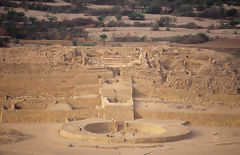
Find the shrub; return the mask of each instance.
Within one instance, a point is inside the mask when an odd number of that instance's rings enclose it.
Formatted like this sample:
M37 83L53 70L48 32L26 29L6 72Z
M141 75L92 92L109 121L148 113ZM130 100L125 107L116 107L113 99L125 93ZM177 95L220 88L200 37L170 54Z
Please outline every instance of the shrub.
M85 2L98 5L124 5L125 4L125 0L87 0L83 1Z
M122 45L120 44L112 44L112 47L122 47Z
M79 42L79 44L78 42L79 46L95 46L96 44L96 42Z
M221 25L217 28L222 29L232 29L233 27L234 26L230 25L231 20L230 22L223 22L223 21L219 24Z
M214 0L206 0L206 2L205 2L207 7L211 7L214 3Z
M119 25L119 23L117 21L111 20L106 24L105 25L105 26L110 27L118 27Z
M18 22L22 22L26 20L25 15L25 14L26 13L22 12L8 11L7 14L7 20Z
M132 26L135 27L148 27L152 26L152 23L148 23L138 22L134 22Z
M140 41L144 42L142 41L147 41L147 36L145 35L141 37L140 40Z
M72 43L74 46L77 46L78 44L76 40L73 40Z
M177 43L188 44L194 44L203 43L209 40L209 38L206 34L202 33L199 33L195 35L188 34L190 35L178 36L171 37L159 38L151 38L152 41L168 41Z
M15 38L15 42L14 40L15 44L19 44L20 42L18 38Z
M49 16L51 17L47 17L47 18L49 21L49 22L53 23L51 22L56 22L57 21L57 17L53 16Z
M209 37L204 33L198 33L196 36L202 40L202 42L209 41Z
M94 16L97 16L102 14L107 15L113 15L118 13L120 12L116 10L112 10L107 8L102 8L104 9L89 9L86 13L86 14Z
M179 6L178 13L182 16L194 16L193 12L192 11L192 6L189 4L183 4Z
M107 28L103 28L102 30L103 32L107 32L111 31L111 30Z
M214 7L207 9L204 11L198 14L199 17L206 18L224 18L225 16L225 9L222 7Z
M100 22L104 21L104 20L106 16L107 15L104 14L100 15L97 17Z
M167 16L162 16L164 17L160 17L160 18L157 22L160 27L169 26L170 26L170 24L174 22L176 19L175 18L171 18Z
M0 47L7 47L7 43L6 39L2 38L0 38Z
M188 23L184 25L180 25L177 27L182 28L194 29L198 29L202 27L200 26L199 26L192 22Z
M106 34L103 34L99 35L100 38L103 43L104 45L107 38L107 35Z
M159 27L158 24L154 24L151 29L153 31L159 31Z
M85 13L93 16L97 16L103 14L111 16L123 15L127 15L131 13L132 13L132 11L128 9L123 9L118 6L116 6L111 8L95 9L89 9L86 11L85 12Z
M107 35L106 34L102 34L98 36L102 39L100 40L106 40L107 39Z
M162 11L161 6L157 4L154 4L150 6L145 9L145 13L152 14L160 14Z
M125 36L113 36L113 41L116 42L140 42L147 41L147 36L140 37L136 36L127 35Z
M234 16L237 14L237 9L233 8L231 9L230 9L226 11L226 15L227 17Z
M118 20L116 21L120 21L122 19L122 15L117 15L114 17Z
M209 38L206 34L202 33L199 33L195 35L190 35L178 36L170 38L169 41L172 42L187 44L194 44L203 43L209 40Z
M33 24L38 20L34 17L29 17L29 22L30 20L31 24Z
M92 20L94 19L88 18L74 18L76 19L68 20L64 20L63 19L62 24L68 27L79 26L93 25L96 26L100 25L102 23Z
M129 13L128 18L131 20L144 20L145 18L145 17L142 13L138 12L134 12L130 14Z
M145 4L143 3L146 9L145 10L146 13L153 14L171 13L173 11L174 7L174 1L172 0L150 0L149 2L149 0L145 2ZM176 7L175 7L176 9L179 5Z
M167 26L166 31L170 31L170 28L168 27Z
M237 21L230 21L229 24L230 25L234 27L235 26L240 23Z

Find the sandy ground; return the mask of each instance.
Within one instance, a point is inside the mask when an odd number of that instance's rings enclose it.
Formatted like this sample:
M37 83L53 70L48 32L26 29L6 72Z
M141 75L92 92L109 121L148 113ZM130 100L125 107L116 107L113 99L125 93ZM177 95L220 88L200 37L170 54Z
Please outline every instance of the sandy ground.
M100 5L88 4L88 6L86 7L93 9L107 9L115 7L112 5Z
M213 154L224 155L229 154L234 155L238 155L240 148L240 128L218 127L190 126L192 130L192 135L190 138L176 142L162 143L160 146L151 148L138 148L134 147L109 149L109 147L114 145L111 144L84 143L77 140L72 140L61 137L58 133L59 128L62 124L58 123L5 123L0 126L16 129L21 132L27 134L34 136L34 138L12 144L8 144L0 145L0 154L3 155L19 154L17 155L38 154L82 154L86 155L90 154L109 155L123 155L127 154L136 155L144 155L148 154L152 155L163 154L169 155L178 154L182 155L191 154L199 155L206 154ZM101 145L106 147L105 149L101 148L96 148L96 145ZM71 143L73 147L69 147Z
M110 27L106 28L89 28L85 29L89 32L88 37L94 40L100 40L99 35L104 34L108 35L107 41L111 41L115 35L115 37L122 36L120 37L126 36L124 37L130 36L134 36L141 37L146 36L148 39L153 38L160 38L177 36L181 36L185 35L190 34L194 35L198 33L203 33L207 34L210 38L216 38L216 37L232 39L235 38L240 38L240 30L227 29L223 29L213 30L207 32L207 29L196 29L176 28L170 28L170 31L166 31L166 27L161 27L159 31L152 31L150 27ZM238 34L233 34L236 33Z
M68 6L72 4L70 3L65 2L62 0L55 0L55 2L53 3L45 3L43 4L54 6Z

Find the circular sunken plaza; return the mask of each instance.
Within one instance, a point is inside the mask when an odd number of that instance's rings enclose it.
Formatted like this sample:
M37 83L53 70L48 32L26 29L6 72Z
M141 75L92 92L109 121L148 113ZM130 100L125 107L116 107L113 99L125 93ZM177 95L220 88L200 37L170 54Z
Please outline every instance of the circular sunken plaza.
M98 142L107 143L120 143L135 144L160 143L164 142L175 141L183 139L187 137L192 133L189 127L184 125L186 123L182 121L148 121L144 120L124 121L109 120L97 119L88 119L85 120L69 122L63 125L60 130L60 135L65 136L63 137L74 139L78 139L82 141L94 142L94 141Z

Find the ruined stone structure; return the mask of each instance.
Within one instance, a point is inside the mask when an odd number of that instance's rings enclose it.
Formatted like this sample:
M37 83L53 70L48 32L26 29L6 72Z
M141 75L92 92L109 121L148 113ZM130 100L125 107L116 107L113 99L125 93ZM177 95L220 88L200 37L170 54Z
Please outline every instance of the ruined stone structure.
M110 80L105 80L101 82L100 92L101 96L101 103L103 110L104 108L104 113L103 118L106 119L111 120L111 119L123 121L124 120L134 120L133 100L132 95L132 80L130 79L116 79L118 80L113 81L115 80L108 81Z
M84 141L94 142L113 143L137 144L156 143L174 141L180 140L187 137L191 134L191 130L187 126L181 125L185 122L180 121L176 122L172 121L154 121L150 122L141 120L136 121L128 121L120 122L115 126L114 122L110 120L88 119L87 120L71 122L65 124L61 127L60 131L60 135L61 135L67 138L76 139Z
M240 81L239 59L229 54L222 53L220 54L214 51L190 48L182 48L167 46L135 48L133 47L108 47L104 48L88 47L41 46L20 47L0 49L0 101L3 107L1 114L2 122L62 122L96 117L111 120L130 120L142 118L149 119L176 119L185 120L197 124L221 125L236 126L240 126Z

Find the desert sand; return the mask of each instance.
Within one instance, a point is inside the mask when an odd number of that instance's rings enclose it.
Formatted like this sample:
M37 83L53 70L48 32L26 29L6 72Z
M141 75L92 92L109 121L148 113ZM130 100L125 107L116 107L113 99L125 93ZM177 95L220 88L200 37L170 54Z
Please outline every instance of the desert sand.
M239 145L240 141L239 128L219 127L193 126L191 124L191 127L193 134L190 138L176 142L162 143L158 147L148 148L127 147L125 148L111 148L106 144L106 148L96 148L100 144L94 143L90 145L86 146L86 144L77 140L67 139L62 137L58 134L58 130L62 123L6 123L3 127L14 128L23 133L27 133L35 137L24 141L9 144L0 145L0 150L1 154L18 154L22 155L29 154L90 154L110 154L108 155L121 154L121 155L128 154L140 155L149 154L153 155L162 154L172 155L175 154L194 154L198 155L205 154L214 154L216 153L220 155L230 154L235 155L239 154Z

